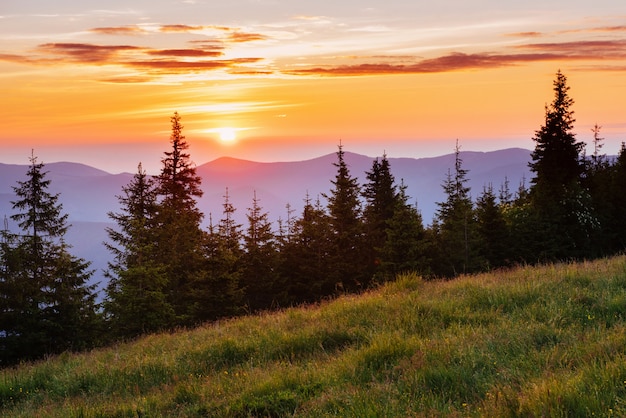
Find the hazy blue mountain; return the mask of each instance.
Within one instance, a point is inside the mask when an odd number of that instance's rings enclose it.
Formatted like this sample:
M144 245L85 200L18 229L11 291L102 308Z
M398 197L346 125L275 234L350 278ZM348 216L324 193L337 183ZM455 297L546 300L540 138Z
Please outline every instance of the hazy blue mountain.
M214 222L220 219L224 193L227 186L231 201L237 209L242 221L246 208L250 207L255 189L262 207L275 219L287 217L285 206L288 202L295 210L301 210L307 191L312 200L330 191L337 170L333 164L337 160L334 153L314 159L299 162L261 163L224 157L202 165L197 168L202 177L205 194L200 203L206 214L212 213ZM445 199L441 184L445 181L448 170L454 170L454 154L430 158L389 158L392 171L398 183L403 179L408 188L408 193L421 211L425 222L430 223L436 210L436 203ZM516 191L523 178L528 183L530 176L528 165L531 151L515 148L492 152L462 152L463 167L468 170L469 185L472 189L472 196L477 197L490 182L497 192L507 177L512 191ZM353 176L358 177L362 185L365 181L365 172L371 169L373 158L346 151L345 158Z
M287 218L286 203L292 205L295 217L300 215L307 192L312 200L319 198L326 204L322 194L330 192L336 173L336 154L332 153L312 160L293 162L262 163L223 157L196 167L203 180L204 195L199 202L199 207L205 214L205 225L211 217L215 225L221 218L225 192L228 187L230 200L237 210L236 219L245 226L247 208L251 206L255 190L261 206L272 220ZM93 262L94 281L102 281L102 272L110 255L101 243L107 239L105 228L110 225L107 212L119 210L117 198L123 186L129 183L133 173L112 174L83 164L60 162L46 163L45 168L51 181L50 192L62 194L60 199L72 225L66 240L73 245L73 254ZM445 198L441 187L449 170L454 170L454 153L431 158L389 158L392 171L398 183L403 178L412 202L416 202L426 224L430 224L437 208L436 204ZM462 152L463 166L467 171L471 193L475 199L490 182L497 191L508 177L512 193L516 191L523 178L527 184L531 177L528 166L530 150L513 148L491 152ZM13 188L18 180L24 180L28 165L0 164L0 216L9 217L12 213ZM373 158L346 151L345 158L352 174L363 184L365 180L365 172L371 169ZM16 227L9 222L11 230Z

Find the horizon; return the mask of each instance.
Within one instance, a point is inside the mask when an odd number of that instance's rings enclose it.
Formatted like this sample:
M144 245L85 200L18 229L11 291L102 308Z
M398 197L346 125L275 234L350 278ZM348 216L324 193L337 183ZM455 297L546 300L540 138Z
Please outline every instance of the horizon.
M0 84L5 122L0 138L4 158L13 163L27 162L32 148L45 161L76 160L114 172L132 172L139 162L153 171L169 146L170 116L179 111L193 161L209 161L224 155L255 161L301 161L334 151L339 140L353 153L394 157L425 158L452 152L457 138L464 150L486 151L513 147L533 149L533 134L544 122L544 105L553 99L552 83L558 69L567 77L576 120L574 130L579 141L591 143L593 125L600 125L606 154L616 154L626 135L622 101L626 94L626 29L624 8L610 0L587 3L529 1L519 5L486 0L479 5L457 0L426 4L397 0L349 4L324 1L313 3L258 0L236 0L225 5L203 0L111 0L103 10L97 1L5 1L0 7Z
M135 166L135 170L115 171L110 171L100 166L76 160L67 160L45 161L35 152L34 156L37 158L38 163L42 163L46 166L53 164L75 164L85 166L105 172L110 175L127 174L136 174L137 165L141 163L144 170L150 175L157 175L160 171L160 163L152 170L148 170L143 162L138 162ZM274 164L297 163L310 161L327 157L331 157L336 155L336 151L302 159L267 161L261 161L225 155L214 158L200 163L194 162L196 168L213 163L219 160L226 159L257 164ZM386 155L389 160L402 159L412 159L416 160L429 159L435 159L443 157L453 156L456 151L452 151L423 157L390 156ZM532 153L531 149L519 147L509 147L505 148L488 150L460 150L461 155L467 153L476 153L487 154L510 150L523 150ZM351 154L372 159L382 158L383 154L377 155L370 155L349 150L344 149L344 154ZM18 162L10 162L0 161L0 164L21 166L28 167L31 163L27 161L22 163Z

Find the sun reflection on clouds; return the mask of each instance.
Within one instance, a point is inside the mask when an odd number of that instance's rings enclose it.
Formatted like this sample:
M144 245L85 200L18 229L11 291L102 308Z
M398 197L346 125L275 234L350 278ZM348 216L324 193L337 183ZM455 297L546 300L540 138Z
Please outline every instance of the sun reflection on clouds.
M512 132L529 138L540 121L544 91L557 67L570 74L581 126L593 126L594 120L585 121L585 102L603 127L617 126L624 116L617 113L624 95L624 69L626 65L626 28L617 1L599 0L592 5L529 0L523 4L484 0L482 9L461 0L428 3L388 0L361 5L350 2L294 2L235 0L223 3L200 0L155 1L143 0L109 0L106 10L93 10L88 4L66 0L42 3L35 11L27 2L8 2L0 17L0 83L8 124L0 140L63 141L73 135L75 141L109 137L152 138L156 130L167 139L168 116L179 110L191 134L216 137L223 128L225 139L235 133L239 145L256 143L251 138L305 138L334 142L336 138L433 139L461 136L506 138ZM607 136L624 136L624 128L606 129Z
M224 115L233 114L239 114L261 112L289 107L293 107L293 105L277 103L277 102L227 102L223 103L184 105L180 108L180 113L193 114L220 114Z

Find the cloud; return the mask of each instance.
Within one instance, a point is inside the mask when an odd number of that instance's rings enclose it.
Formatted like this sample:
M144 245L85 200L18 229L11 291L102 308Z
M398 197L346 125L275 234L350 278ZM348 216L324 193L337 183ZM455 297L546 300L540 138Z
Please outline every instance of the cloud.
M120 27L101 27L88 30L93 33L107 35L139 35L147 33L144 29L136 26L124 26Z
M626 32L626 26L622 25L623 26L614 26L600 27L592 29L593 31L600 32Z
M86 63L106 63L114 60L119 53L124 52L141 50L143 48L127 45L99 45L80 43L47 43L39 46L38 50L46 54L51 54L61 56L73 62Z
M99 80L100 82L109 83L122 84L126 84L145 83L154 80L154 77L147 76L143 75L137 76L124 76L104 78Z
M297 75L346 76L382 75L387 74L402 74L437 73L471 69L490 68L495 68L510 65L522 61L534 61L546 58L538 54L530 55L519 54L515 55L502 55L479 53L475 54L451 53L451 54L435 58L421 60L412 64L368 63L353 65L346 65L326 68L320 67L289 71L288 74Z
M274 71L270 70L246 70L236 69L237 68L229 70L229 73L235 75L257 76L265 76L274 74Z
M101 65L112 65L129 68L144 73L125 76L104 78L99 81L114 83L144 82L153 80L156 76L164 74L180 74L219 70L236 71L240 74L268 74L262 69L256 69L250 70L247 65L259 63L264 58L252 57L247 57L232 59L214 59L223 55L222 48L214 45L209 49L200 48L178 49L152 49L143 47L127 45L98 45L83 43L47 43L38 46L36 51L39 55L33 56L10 54L0 54L0 61L34 65L61 65L66 64Z
M516 46L513 48L524 51L519 53L479 53L469 54L457 52L429 59L419 59L415 56L412 63L405 63L399 64L391 62L392 57L386 60L359 64L322 67L315 67L285 71L286 74L295 75L344 76L357 76L395 74L439 73L466 70L496 68L540 61L572 60L585 60L626 59L626 40L607 40L605 41L584 41L557 43L536 43ZM402 57L405 61L408 57Z
M609 58L626 58L626 40L599 40L595 41L579 41L556 43L540 43L520 45L516 48L522 49L540 51L543 53L552 53L560 55L564 59L577 59L594 58L598 59Z
M626 32L626 26L621 25L619 26L609 26L597 27L581 29L564 30L557 33L563 34L580 33L608 32L610 33L619 32Z
M181 32L183 33L203 30L206 26L194 26L179 24L174 24L170 25L163 25L159 28L161 32L167 32L165 33L172 32L177 33Z
M263 58L238 58L240 59L224 60L200 61L161 60L148 60L140 61L124 62L123 65L138 68L149 70L156 70L163 73L169 73L192 72L211 70L230 68L246 64L259 62Z
M176 49L156 50L152 50L146 52L150 55L162 56L177 57L218 57L223 55L221 48L217 48L212 50L200 49Z
M528 31L530 32L522 32L512 33L506 34L506 36L515 37L520 37L524 38L533 37L539 37L543 36L543 32Z
M243 43L247 42L260 41L268 39L268 37L264 35L256 33L233 32L229 37L229 41L236 43Z
M0 54L0 61L10 62L14 63L23 64L34 64L33 60L32 60L25 56L14 54Z
M209 30L229 33L226 40L237 43L249 42L269 39L265 34L242 32L240 28L235 27L208 25L210 26L192 26L180 24L173 24L171 25L162 25L159 30L166 33L183 33L205 31Z

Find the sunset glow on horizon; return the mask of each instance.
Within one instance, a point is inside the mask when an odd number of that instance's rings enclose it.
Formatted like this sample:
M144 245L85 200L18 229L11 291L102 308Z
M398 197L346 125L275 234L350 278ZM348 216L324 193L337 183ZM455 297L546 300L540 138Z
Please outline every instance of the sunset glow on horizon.
M198 165L225 155L259 161L301 160L334 152L340 139L348 151L374 156L385 152L391 157L427 157L452 152L458 137L463 150L492 150L513 147L533 148L532 135L543 123L544 105L552 100L552 80L559 69L567 76L576 119L575 128L579 141L591 141L594 123L600 125L606 153L615 154L626 137L626 11L619 2L604 0L594 2L530 0L516 6L497 1L443 1L428 5L406 0L353 2L256 0L237 0L225 3L201 0L148 1L142 0L83 1L7 0L0 5L0 85L4 125L0 135L3 151L0 162L26 164L32 148L43 162L78 161L112 172L133 171L140 160L149 171L158 170L162 152L169 148L170 116L176 111L181 115L192 158Z

